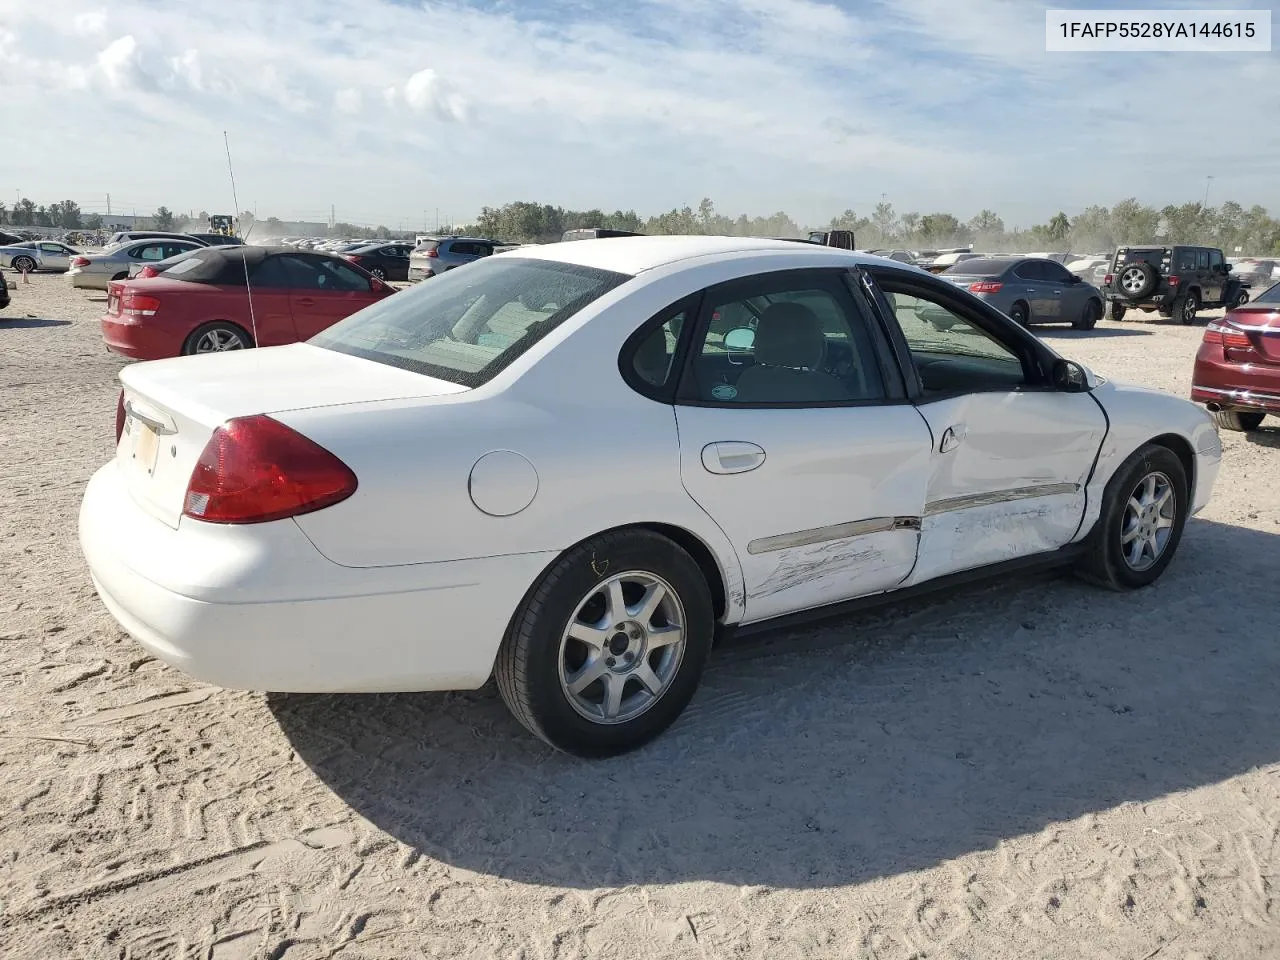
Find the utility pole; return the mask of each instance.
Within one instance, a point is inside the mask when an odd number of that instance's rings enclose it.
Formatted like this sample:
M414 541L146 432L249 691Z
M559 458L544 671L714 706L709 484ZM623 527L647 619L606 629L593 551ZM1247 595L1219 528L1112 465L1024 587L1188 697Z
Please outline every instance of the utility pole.
M1203 207L1207 209L1207 203L1211 181L1216 178L1212 175L1206 176L1206 185L1204 197Z
M440 225L439 209L437 206L435 209L435 231L439 233Z
M336 209L335 205L331 203L330 229L333 228L336 222Z
M110 217L111 215L111 200L109 192L106 196L106 202L107 216Z

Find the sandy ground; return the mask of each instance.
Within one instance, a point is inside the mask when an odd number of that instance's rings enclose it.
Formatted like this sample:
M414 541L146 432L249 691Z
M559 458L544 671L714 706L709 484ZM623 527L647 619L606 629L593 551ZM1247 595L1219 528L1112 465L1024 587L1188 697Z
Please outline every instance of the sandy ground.
M511 720L495 694L266 697L201 686L140 652L96 601L75 541L75 520L83 482L111 453L118 361L104 352L95 320L103 306L58 277L38 276L0 317L0 948L3 958L207 958L594 957L1122 958L1126 960L1280 957L1280 683L1275 576L1280 567L1280 430L1229 436L1214 503L1188 527L1178 559L1157 587L1134 595L1109 595L1063 577L1018 579L719 651L690 710L659 743L620 760L586 764L550 752ZM1199 330L1142 322L1046 333L1061 351L1116 375L1185 395Z

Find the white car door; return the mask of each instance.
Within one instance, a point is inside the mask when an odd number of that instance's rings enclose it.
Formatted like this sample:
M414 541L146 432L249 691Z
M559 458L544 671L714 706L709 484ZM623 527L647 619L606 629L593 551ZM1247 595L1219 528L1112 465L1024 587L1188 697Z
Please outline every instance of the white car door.
M932 449L918 560L911 583L1060 548L1073 540L1085 512L1085 486L1106 432L1106 418L1092 395L1055 390L1035 360L1034 339L1009 323L1005 326L942 285L898 271L874 270L875 280L883 292L893 294L894 312L920 381L916 407L930 426ZM955 320L945 331L916 318L917 310L950 313Z
M48 270L67 271L70 267L70 255L66 247L58 243L42 242L38 244L43 269Z
M703 295L698 320L688 337L686 369L675 399L683 484L733 543L745 576L745 622L755 621L893 588L908 576L915 561L930 455L930 438L926 425L906 399L904 386L883 339L877 341L841 270L776 272L713 287Z

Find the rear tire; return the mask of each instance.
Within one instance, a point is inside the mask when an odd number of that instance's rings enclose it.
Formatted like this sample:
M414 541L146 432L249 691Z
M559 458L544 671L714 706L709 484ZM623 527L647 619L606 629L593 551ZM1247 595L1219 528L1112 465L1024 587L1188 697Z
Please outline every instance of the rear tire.
M1122 321L1126 313L1126 307L1118 301L1111 301L1110 313L1111 319L1116 322Z
M1250 432L1258 430L1266 413L1253 411L1223 410L1209 412L1218 429L1236 432Z
M369 272L372 276L381 281L386 281L386 272L380 267L373 267Z
M1094 329L1103 312L1101 302L1091 299L1086 304L1081 316L1071 324L1073 329L1086 331Z
M1077 567L1077 573L1084 579L1101 587L1118 591L1137 589L1151 584L1164 572L1177 550L1188 513L1188 480L1181 460L1167 448L1149 443L1137 451L1122 464L1106 487L1100 516L1087 541L1088 551Z
M183 344L182 355L186 356L251 348L253 344L248 334L235 324L220 321L203 325L191 333Z
M29 273L36 272L36 264L34 259L27 256L20 256L13 259L11 264L13 269L20 273Z
M696 689L713 640L714 616L710 590L700 569L687 552L663 536L646 530L627 530L599 535L566 552L533 586L514 615L496 658L494 679L509 710L530 731L557 749L582 757L612 756L637 748L660 734L680 715Z
M1029 325L1029 311L1027 305L1020 301L1012 306L1009 315L1012 320L1020 326L1025 327Z

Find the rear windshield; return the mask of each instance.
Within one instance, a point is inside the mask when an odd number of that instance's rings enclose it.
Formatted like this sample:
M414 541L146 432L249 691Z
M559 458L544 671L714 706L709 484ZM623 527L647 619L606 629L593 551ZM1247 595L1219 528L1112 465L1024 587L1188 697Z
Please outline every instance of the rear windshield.
M942 274L957 274L981 276L994 276L1004 273L1013 261L1006 259L980 258L972 258L960 261L943 271Z
M487 382L549 332L602 295L629 279L627 275L574 265L506 256L477 262L388 297L325 330L308 341L315 345L471 387Z
M436 240L430 240L426 241L419 241L415 248L415 252L420 251L429 251L437 249L439 246L440 241Z
M1146 262L1159 267L1167 252L1162 248L1144 248L1142 249L1131 249L1122 253L1118 252L1115 261L1117 265L1141 262Z
M1255 298L1253 302L1257 303L1274 304L1280 304L1280 283L1272 286Z

